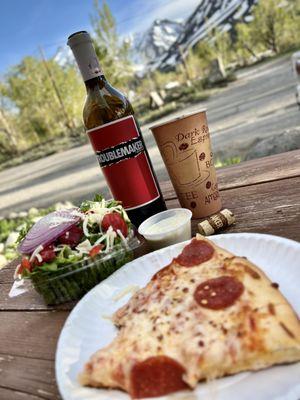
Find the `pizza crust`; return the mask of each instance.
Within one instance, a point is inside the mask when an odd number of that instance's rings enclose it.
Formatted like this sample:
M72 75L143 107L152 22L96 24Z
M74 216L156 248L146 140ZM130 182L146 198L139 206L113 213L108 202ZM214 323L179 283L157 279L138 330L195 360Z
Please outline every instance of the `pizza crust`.
M94 354L80 376L80 382L86 386L119 388L132 394L131 375L132 367L152 357L166 356L178 362L185 370L182 379L193 389L200 380L208 380L248 370L253 371L277 364L294 362L300 360L300 325L299 320L292 308L279 290L277 284L273 284L259 268L243 257L237 257L198 234L196 240L210 244L214 250L212 258L198 265L187 267L179 264L180 259L176 258L172 263L156 273L146 287L140 290L121 308L113 316L114 324L120 328L118 335L110 345ZM231 306L218 310L207 308L198 304L194 295L196 288L204 282L221 277L231 277L242 283L244 287L243 292Z

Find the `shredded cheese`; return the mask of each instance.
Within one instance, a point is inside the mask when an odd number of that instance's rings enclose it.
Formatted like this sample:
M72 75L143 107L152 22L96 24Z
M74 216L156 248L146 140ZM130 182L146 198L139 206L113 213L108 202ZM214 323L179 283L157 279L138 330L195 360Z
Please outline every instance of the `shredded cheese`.
M66 246L61 244L53 248L53 249L55 252L63 250L63 248Z
M88 239L86 239L86 240L82 242L78 245L77 244L76 250L81 254L89 254L89 253L92 248L93 247Z
M89 223L93 224L94 223L98 223L100 225L102 221L103 218L102 215L100 215L96 213L90 213L92 214L88 214L88 219Z
M112 231L110 237L111 243L111 247L113 247L115 238L117 237L117 233L114 231Z
M39 253L44 249L43 245L39 245L33 252L31 255L31 256L29 260L31 262L36 257L39 262L42 262L42 258Z
M104 251L109 252L110 248L110 233L112 229L112 228L110 225L105 235L106 237L106 250Z
M126 211L125 210L124 208L121 212L122 212L124 220L127 222L130 222L130 220Z
M113 322L113 316L111 315L106 315L105 314L101 315L102 318L107 320L111 320L109 321Z
M102 221L105 215L109 213L116 212L120 214L125 220L129 220L127 215L122 206L123 205L117 205L114 207L106 207L107 202L103 198L100 203L98 202L92 202L88 211L84 214L76 210L73 211L74 215L80 215L83 222L82 226L85 237L90 237L89 227L96 223L98 224L100 231L101 237L94 242L93 246L88 239L85 241L79 244L76 248L79 254L88 254L92 247L101 243L105 243L105 253L107 253L113 248L116 237L119 236L127 249L129 248L128 243L128 238L125 238L123 234L118 230L116 233L110 225L106 232L101 232L101 227Z
M89 217L88 215L84 218L83 223L83 231L85 236L88 237L91 235L89 233L87 227L89 221Z
M99 238L94 244L94 246L98 245L100 243L105 240L106 240L106 234L105 234Z
M71 214L72 215L80 217L82 220L85 218L85 214L80 211L76 209L74 209Z
M112 226L109 226L108 230L107 230L105 235L104 235L106 238L106 248L105 252L109 252L112 247L113 247L114 243L114 239L115 239L117 235L115 231L113 230Z
M129 293L134 294L141 288L137 285L129 285L114 296L112 298L113 301L117 301L119 300L123 297Z
M125 249L129 249L129 248L127 240L119 229L117 229L117 233L120 237L122 242L123 242L125 247L127 248Z

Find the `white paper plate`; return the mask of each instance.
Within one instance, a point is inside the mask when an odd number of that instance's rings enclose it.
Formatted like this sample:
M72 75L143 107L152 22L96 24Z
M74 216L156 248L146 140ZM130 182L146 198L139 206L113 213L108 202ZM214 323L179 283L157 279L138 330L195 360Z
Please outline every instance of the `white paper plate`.
M125 393L116 390L96 389L81 387L77 382L76 377L83 367L85 363L94 352L111 342L117 332L111 321L103 316L108 316L128 301L132 294L128 294L117 301L113 298L129 285L145 286L155 272L170 262L174 256L178 255L184 246L184 242L146 255L127 264L93 289L81 300L73 310L65 323L58 342L56 357L56 375L58 386L64 400L128 400L129 396ZM300 396L300 363L290 365L278 366L257 372L247 372L216 380L211 383L201 383L194 392L183 392L163 397L159 399L202 400L298 400ZM271 280L280 283L280 289L299 315L300 311L300 298L299 294L300 276L300 244L287 239L268 235L244 233L212 236L212 241L237 255L245 256L265 271Z

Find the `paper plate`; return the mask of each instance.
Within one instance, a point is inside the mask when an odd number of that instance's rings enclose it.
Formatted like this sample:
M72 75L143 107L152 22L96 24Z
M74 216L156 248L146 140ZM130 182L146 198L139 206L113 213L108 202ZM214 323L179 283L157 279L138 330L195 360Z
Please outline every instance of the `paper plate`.
M83 387L79 385L76 378L86 362L93 353L111 342L117 331L108 317L120 307L128 301L133 293L129 293L118 299L118 295L130 286L135 285L141 287L145 286L153 274L171 261L173 257L179 254L186 242L162 249L146 255L127 264L93 289L79 302L70 314L62 330L58 343L56 357L56 377L60 392L64 400L128 400L129 396L125 393L117 390L96 389ZM300 312L300 298L299 294L300 274L300 244L284 238L269 235L245 233L218 235L209 238L214 242L237 255L246 256L263 270L271 280L279 283L281 291L292 305L299 316ZM277 366L256 372L247 372L216 380L210 383L200 383L193 392L182 392L162 397L158 399L195 400L199 399L228 400L300 400L300 362L296 364Z

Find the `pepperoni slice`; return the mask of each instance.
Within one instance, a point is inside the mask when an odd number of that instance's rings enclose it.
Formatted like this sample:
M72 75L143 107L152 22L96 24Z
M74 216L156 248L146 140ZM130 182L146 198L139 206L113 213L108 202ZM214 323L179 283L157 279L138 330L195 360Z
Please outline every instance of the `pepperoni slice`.
M197 265L207 261L212 257L214 252L214 248L210 244L205 241L201 240L193 239L190 244L184 247L182 253L174 260L182 266L189 267Z
M225 308L233 305L236 300L240 297L244 290L244 286L242 282L233 277L229 276L223 276L208 280L200 284L196 289L194 293L194 298L199 305L206 308L217 310Z
M137 399L151 397L157 397L188 388L188 385L183 381L182 376L185 372L183 366L173 359L166 356L154 356L156 357L151 357L141 362L136 363L131 370L130 379L130 393L132 397Z

